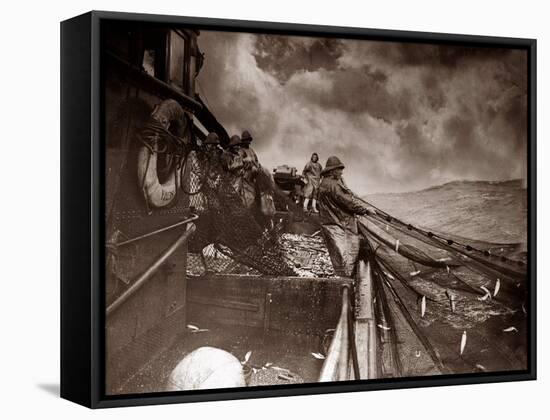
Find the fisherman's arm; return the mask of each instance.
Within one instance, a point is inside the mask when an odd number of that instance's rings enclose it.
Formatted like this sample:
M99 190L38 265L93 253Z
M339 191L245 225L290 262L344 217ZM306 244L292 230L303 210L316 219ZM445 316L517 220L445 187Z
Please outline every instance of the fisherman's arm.
M233 156L235 157L231 160L230 169L232 171L236 171L241 169L244 167L244 163L242 158L239 156Z
M257 167L258 163L257 158L253 152L252 151L248 151L241 149L239 152L239 156L241 159L243 163L244 167L245 170L249 171L253 171L255 167Z
M245 171L249 171L251 178L255 178L261 168L261 166L258 159L256 154L252 151L250 150L249 152L245 152L245 156L242 156L242 159Z
M309 161L305 166L302 172L302 176L307 176L307 173L311 170L311 166Z
M348 190L339 185L338 185L334 195L335 201L344 209L351 213L362 215L376 214L375 210L369 207L361 200Z

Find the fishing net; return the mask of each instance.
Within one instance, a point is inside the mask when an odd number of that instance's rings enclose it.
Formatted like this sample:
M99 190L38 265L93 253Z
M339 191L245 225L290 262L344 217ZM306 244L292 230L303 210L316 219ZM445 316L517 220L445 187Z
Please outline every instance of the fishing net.
M220 162L219 154L198 150L188 153L183 174L182 187L189 196L190 205L200 216L197 222L197 230L190 244L190 251L200 256L199 260L203 271L208 271L238 274L292 275L296 274L286 258L281 246L282 222L276 223L270 218L264 217L259 210L259 204L247 209L234 186L235 180L232 174L224 170ZM270 180L266 179L264 172L258 173L256 205L259 201L260 190L265 191L267 187L276 188ZM192 259L192 270L199 272L197 258Z
M493 370L526 369L525 336L519 337L519 331L526 335L527 319L527 255L520 244L498 243L466 238L415 225L392 216L366 202L369 207L376 208L376 213L359 218L359 231L364 242L360 257L371 264L375 298L374 302L375 316L378 329L380 357L379 376L384 377L398 377ZM498 338L487 333L488 329L496 330ZM491 342L491 338L500 340L498 347Z

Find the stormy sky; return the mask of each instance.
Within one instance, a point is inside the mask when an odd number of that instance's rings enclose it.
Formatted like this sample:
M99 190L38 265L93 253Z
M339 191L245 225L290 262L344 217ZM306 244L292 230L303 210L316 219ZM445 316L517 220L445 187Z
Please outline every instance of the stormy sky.
M415 44L202 31L198 41L206 62L198 78L198 91L230 135L249 129L254 138L253 145L262 164L270 169L280 164L295 166L301 171L313 152L318 152L323 167L329 155L338 155L346 166L344 176L349 186L358 193L411 191L455 180L504 180L521 178L525 172L527 139L527 52L517 50L456 47L427 44Z

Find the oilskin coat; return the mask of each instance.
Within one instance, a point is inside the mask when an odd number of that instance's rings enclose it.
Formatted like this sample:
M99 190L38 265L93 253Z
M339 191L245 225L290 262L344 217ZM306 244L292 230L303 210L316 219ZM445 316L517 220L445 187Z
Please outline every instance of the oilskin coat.
M222 155L221 159L223 168L230 174L231 178L231 183L236 193L242 198L244 166L242 158L238 152L239 151L225 150Z
M242 159L244 166L244 178L248 181L253 182L261 166L258 158L256 154L252 148L248 147L241 147L238 152Z
M223 157L225 152L220 149L216 147L208 147L203 153L204 159L206 160L207 170L206 180L207 180L209 188L214 189L219 187L221 180L222 172L224 168L223 163Z
M241 193L241 197L245 206L250 209L254 205L256 197L256 177L261 167L256 154L250 147L240 147L238 153L243 163L243 176Z
M360 242L358 231L356 216L368 213L369 208L348 189L343 180L327 175L321 182L319 190L319 206L322 226L322 230L336 275L348 277L352 275L359 252Z
M318 191L320 183L321 177L322 167L319 162L313 162L311 159L305 166L303 171L303 175L307 181L307 183L303 189L304 198L313 199L318 199Z

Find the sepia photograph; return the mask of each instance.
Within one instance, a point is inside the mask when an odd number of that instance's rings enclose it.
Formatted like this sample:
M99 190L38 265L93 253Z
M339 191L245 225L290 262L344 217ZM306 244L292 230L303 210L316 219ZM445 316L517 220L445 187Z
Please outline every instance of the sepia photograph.
M104 160L104 324L105 396L322 383L522 372L529 370L531 328L528 237L529 60L526 48L361 37L312 36L243 30L220 31L196 26L105 19L101 25L101 119Z

